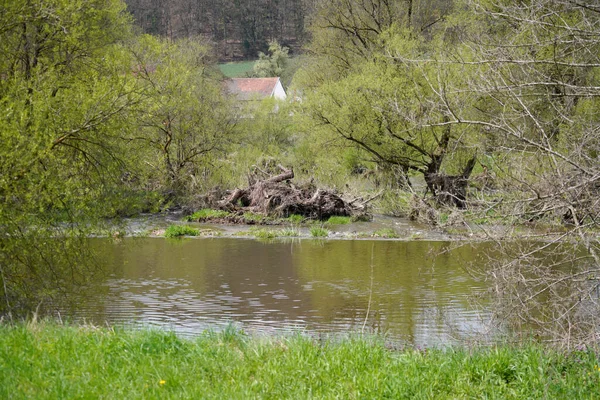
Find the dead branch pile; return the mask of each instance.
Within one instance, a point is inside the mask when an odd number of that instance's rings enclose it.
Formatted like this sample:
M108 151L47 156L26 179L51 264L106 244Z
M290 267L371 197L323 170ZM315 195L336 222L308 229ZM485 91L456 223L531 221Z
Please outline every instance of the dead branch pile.
M347 202L334 192L329 190L319 189L312 184L297 187L290 182L294 177L294 171L280 166L282 173L262 179L258 179L254 177L249 177L249 186L244 189L237 189L217 203L218 208L232 212L247 211L284 219L292 214L301 215L306 218L324 220L332 216L352 216L365 213L365 203L359 204L355 201Z

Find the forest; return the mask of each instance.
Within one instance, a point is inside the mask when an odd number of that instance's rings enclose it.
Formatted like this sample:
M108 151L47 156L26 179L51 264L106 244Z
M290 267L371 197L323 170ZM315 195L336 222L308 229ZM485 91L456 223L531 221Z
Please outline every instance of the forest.
M575 0L315 0L194 1L114 0L3 0L0 4L0 288L3 311L30 309L34 294L52 295L63 272L83 281L93 266L84 240L99 229L117 225L116 219L144 212L202 208L209 192L232 190L247 184L249 174L258 168L275 173L278 164L295 170L296 180L364 199L374 197L373 212L421 220L433 227L482 225L488 240L497 240L499 249L525 225L552 233L510 249L511 263L490 261L487 271L499 279L494 296L512 301L500 309L504 321L527 321L585 342L597 340L598 305L593 295L599 287L598 221L600 209L600 4ZM254 107L251 119L224 90L217 61L274 57L274 42L288 49L294 70L289 70L288 101L276 106L271 98ZM533 311L540 296L557 298L553 308L541 316ZM540 250L552 251L554 266L539 266ZM509 227L498 236L493 226Z

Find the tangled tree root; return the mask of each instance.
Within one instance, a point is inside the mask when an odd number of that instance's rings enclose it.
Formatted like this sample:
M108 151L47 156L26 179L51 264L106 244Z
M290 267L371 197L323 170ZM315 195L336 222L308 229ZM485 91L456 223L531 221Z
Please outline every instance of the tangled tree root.
M290 182L294 177L293 170L279 166L283 173L263 179L250 178L250 186L244 189L236 189L217 203L217 208L234 213L245 212L251 212L277 218L285 218L291 215L300 215L308 219L325 220L332 216L366 216L366 202L352 201L347 201L343 199L333 191L316 188L312 183L298 187Z

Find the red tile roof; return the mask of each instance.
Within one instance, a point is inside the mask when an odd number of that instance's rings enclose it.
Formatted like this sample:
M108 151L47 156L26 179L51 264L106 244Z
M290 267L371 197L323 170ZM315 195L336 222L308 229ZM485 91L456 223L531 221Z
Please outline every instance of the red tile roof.
M240 100L262 99L273 95L276 86L279 79L278 77L274 77L270 78L232 78L227 81L227 88L229 93L237 95Z

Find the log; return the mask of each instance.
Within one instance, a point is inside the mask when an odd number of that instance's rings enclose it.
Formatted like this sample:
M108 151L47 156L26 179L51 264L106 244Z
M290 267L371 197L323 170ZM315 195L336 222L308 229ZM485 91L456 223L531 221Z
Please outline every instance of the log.
M264 181L262 181L266 184L277 183L293 179L294 177L294 173L292 167L288 170L281 166L278 166L284 171L283 173L270 178Z

